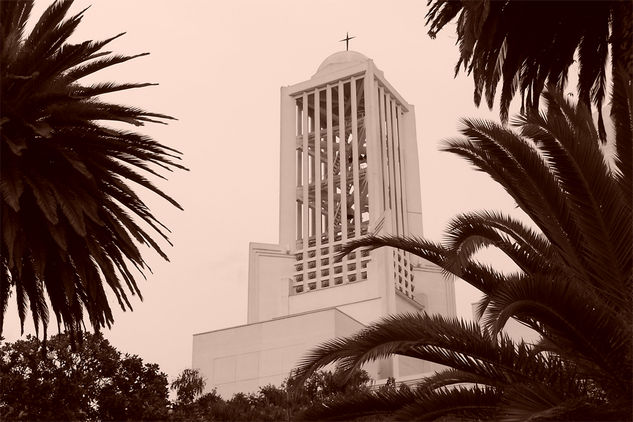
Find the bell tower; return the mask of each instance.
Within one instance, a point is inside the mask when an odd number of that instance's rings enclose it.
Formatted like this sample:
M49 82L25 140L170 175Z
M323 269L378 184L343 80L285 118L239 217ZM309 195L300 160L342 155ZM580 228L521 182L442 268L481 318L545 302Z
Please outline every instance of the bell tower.
M342 51L327 57L310 80L281 88L280 243L294 259L288 277L289 312L304 312L330 306L338 306L379 297L380 304L373 304L374 312L362 312L356 317L364 323L374 313L372 320L382 315L402 311L420 311L428 304L427 295L420 289L416 290L416 274L421 268L421 261L399 250L356 251L337 262L334 258L343 244L370 233L378 235L390 234L404 236L422 236L422 218L419 169L414 110L388 82L370 59L355 51Z
M335 257L345 243L369 234L381 235L422 236L422 205L414 107L406 102L369 58L355 51L343 51L328 56L310 79L281 89L280 184L279 244L251 243L249 254L248 311L246 325L193 335L193 367L199 368L209 381L209 388L216 387L221 394L253 390L267 383L280 383L310 348L332 338L349 335L388 315L401 312L423 312L455 315L453 280L445 278L439 268L419 258L399 250L384 248L371 251L358 250L337 261ZM402 357L393 357L366 368L374 378L419 376L435 369L431 364Z

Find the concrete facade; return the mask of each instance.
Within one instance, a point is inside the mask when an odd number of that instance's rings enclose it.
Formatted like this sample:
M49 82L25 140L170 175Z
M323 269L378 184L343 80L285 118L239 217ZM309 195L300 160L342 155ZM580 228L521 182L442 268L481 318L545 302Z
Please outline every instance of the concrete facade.
M385 248L372 251L358 250L341 259L336 255L343 244L367 235L422 236L422 204L414 108L389 84L371 60L357 52L345 51L328 56L309 80L281 89L280 204L279 244L250 243L247 325L193 335L193 368L199 368L207 380L207 389L217 388L221 395L254 391L260 386L280 383L308 349L323 341L353 332L388 315L403 312L427 312L455 316L454 280L445 278L437 266L402 251ZM409 376L434 370L429 363L401 358L392 358L377 364L370 372L376 378Z
M237 392L252 392L267 384L280 385L287 377L290 372L299 362L302 355L312 346L336 337L350 335L364 326L336 308L331 308L315 312L312 312L205 333L194 335L193 367L198 368L207 379L207 384L211 380L218 393L225 397L230 397Z

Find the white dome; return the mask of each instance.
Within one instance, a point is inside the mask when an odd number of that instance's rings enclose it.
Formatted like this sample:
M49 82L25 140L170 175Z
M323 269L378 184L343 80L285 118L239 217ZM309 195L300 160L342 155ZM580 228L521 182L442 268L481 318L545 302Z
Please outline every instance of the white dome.
M369 60L366 56L358 52L354 51L342 51L333 54L327 57L321 64L318 68L316 74L327 72L343 67L347 67L351 65L364 62Z

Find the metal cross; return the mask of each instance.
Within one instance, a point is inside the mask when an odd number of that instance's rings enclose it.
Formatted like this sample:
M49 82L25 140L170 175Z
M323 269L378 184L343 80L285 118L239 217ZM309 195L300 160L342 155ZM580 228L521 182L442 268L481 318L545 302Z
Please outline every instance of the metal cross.
M349 40L356 38L354 37L349 37L349 33L347 31L346 36L347 37L343 39L338 42L342 42L345 41L346 43L346 51L349 51Z

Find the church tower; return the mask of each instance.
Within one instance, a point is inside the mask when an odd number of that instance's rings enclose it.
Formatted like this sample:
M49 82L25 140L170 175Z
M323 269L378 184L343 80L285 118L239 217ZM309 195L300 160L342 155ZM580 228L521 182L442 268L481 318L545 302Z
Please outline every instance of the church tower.
M347 335L387 315L400 312L422 312L455 315L453 281L444 277L438 267L402 251L386 248L370 251L357 250L339 261L334 258L345 243L369 234L381 235L422 236L422 206L414 109L388 82L370 59L355 51L342 51L327 57L310 79L281 89L280 199L279 244L250 243L247 326L194 335L193 363L219 391L227 394L282 379L310 347L336 336ZM433 369L410 359L394 358L377 364L370 372L378 378L410 376ZM244 365L251 367L250 378L243 374Z

